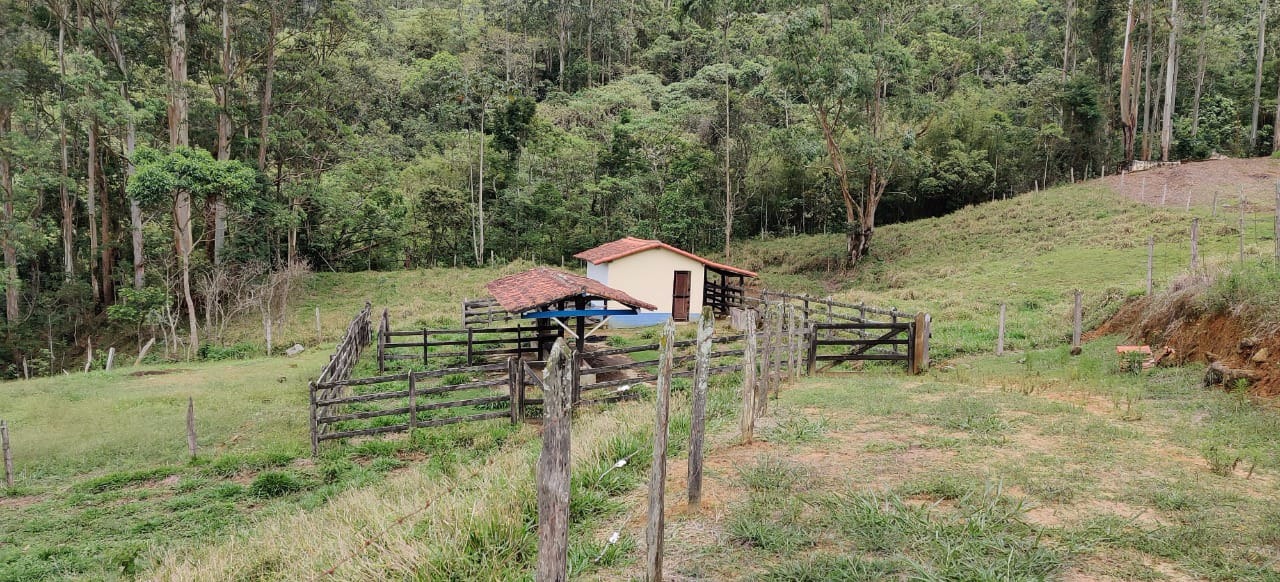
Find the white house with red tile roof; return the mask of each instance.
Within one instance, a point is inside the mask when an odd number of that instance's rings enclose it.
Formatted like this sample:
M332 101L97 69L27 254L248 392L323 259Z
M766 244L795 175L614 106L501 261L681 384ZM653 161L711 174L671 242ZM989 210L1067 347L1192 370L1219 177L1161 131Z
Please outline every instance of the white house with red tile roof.
M659 324L669 316L677 321L697 320L704 304L720 307L716 300L724 285L736 283L739 289L746 278L756 278L756 272L718 263L657 240L626 237L573 255L587 262L587 277L654 305L657 309L632 316L614 316L615 325L634 326Z

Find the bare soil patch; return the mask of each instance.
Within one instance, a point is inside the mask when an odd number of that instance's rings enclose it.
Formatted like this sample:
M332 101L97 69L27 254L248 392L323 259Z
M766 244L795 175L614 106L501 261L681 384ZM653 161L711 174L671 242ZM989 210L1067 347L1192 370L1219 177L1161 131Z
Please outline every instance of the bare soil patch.
M1226 159L1184 163L1180 165L1155 168L1122 176L1111 175L1099 181L1120 195L1145 204L1159 207L1163 201L1165 206L1176 207L1185 206L1189 197L1192 205L1203 206L1212 205L1216 193L1220 209L1224 204L1236 209L1236 203L1242 191L1246 199L1246 210L1251 211L1275 208L1275 183L1280 177L1280 161L1267 158L1249 159ZM1164 191L1167 183L1167 197Z

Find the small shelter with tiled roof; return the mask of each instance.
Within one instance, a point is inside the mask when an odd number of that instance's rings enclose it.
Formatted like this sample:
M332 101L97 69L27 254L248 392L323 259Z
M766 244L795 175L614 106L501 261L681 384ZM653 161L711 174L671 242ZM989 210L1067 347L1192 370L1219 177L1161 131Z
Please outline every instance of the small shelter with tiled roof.
M573 255L587 262L587 277L657 307L632 315L615 316L612 321L615 325L634 326L658 324L670 317L677 321L696 320L704 305L712 306L717 312L726 313L730 307L740 305L745 279L757 277L756 272L715 262L657 240L626 237Z
M486 284L486 290L506 312L524 319L536 320L539 330L552 321L575 337L579 353L589 332L584 331L587 318L599 318L602 324L613 316L634 316L641 310L656 311L657 306L634 297L620 290L612 288L596 280L551 268L541 267L497 279ZM574 329L564 322L574 320ZM546 352L540 345L540 355Z

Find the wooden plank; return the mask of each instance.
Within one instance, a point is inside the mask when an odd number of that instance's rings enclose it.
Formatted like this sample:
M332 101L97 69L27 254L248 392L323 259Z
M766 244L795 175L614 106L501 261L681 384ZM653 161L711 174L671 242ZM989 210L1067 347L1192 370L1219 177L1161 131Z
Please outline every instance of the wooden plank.
M540 582L560 582L567 579L568 567L568 539L570 492L571 409L570 354L565 341L561 339L555 343L548 359L546 385L543 412L543 443L536 470L538 518L538 552L535 579Z
M314 382L309 382L308 386L309 400L309 420L311 452L313 457L318 456L318 424L316 420L318 416L317 407L317 394Z
M668 318L660 342L663 359L657 379L654 439L648 498L648 520L646 530L646 545L647 553L646 570L648 582L662 582L665 515L665 482L667 474L667 458L669 419L669 408L672 368L672 359L675 340L675 323Z
M688 469L688 504L695 508L700 506L702 482L706 410L711 358L712 338L714 334L714 314L711 307L704 305L699 322L697 354L691 408L691 424Z
M1078 289L1074 291L1072 339L1071 346L1073 350L1079 348L1081 344L1082 330L1082 292Z
M886 346L899 345L903 346L907 345L910 341L909 339L831 339L827 340L819 340L815 343L820 346ZM908 330L896 330L892 333L897 334Z
M855 355L842 354L838 355L817 355L815 361L834 361L838 362L847 361L908 361L908 356L901 354L865 354Z

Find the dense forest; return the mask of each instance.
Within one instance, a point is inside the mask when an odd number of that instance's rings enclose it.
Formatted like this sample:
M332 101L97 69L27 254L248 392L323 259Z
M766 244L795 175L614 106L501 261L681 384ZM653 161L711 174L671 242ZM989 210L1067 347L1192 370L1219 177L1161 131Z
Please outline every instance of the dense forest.
M875 0L854 2L538 0L393 1L300 0L0 0L0 242L3 246L4 341L0 343L0 377L18 375L23 358L55 370L54 354L81 349L95 331L163 335L167 353L189 355L217 338L228 317L257 308L270 330L274 303L297 272L481 265L521 257L550 263L623 234L659 238L687 248L730 255L735 239L821 232L846 233L851 266L873 249L875 224L939 215L973 203L1122 168L1133 160L1265 155L1273 152L1279 42L1267 1L1179 0Z

